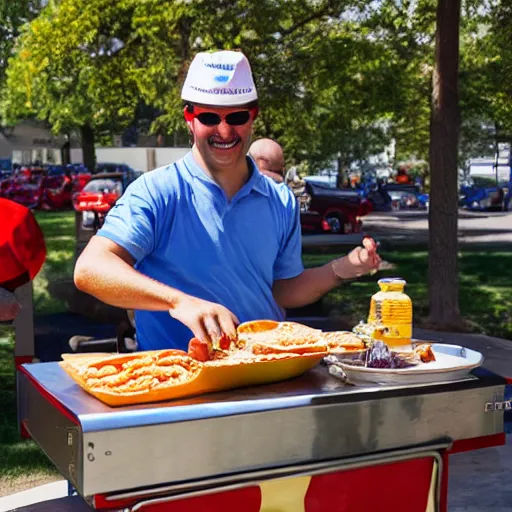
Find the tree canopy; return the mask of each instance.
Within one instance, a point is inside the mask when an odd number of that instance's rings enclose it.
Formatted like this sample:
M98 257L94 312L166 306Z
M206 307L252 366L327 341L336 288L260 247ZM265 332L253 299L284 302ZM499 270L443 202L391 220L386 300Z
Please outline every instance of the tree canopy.
M34 18L38 15L45 0L0 0L0 84L4 81L6 68L8 61L12 54L15 44L20 32L20 27Z
M23 117L34 116L48 121L56 133L80 130L90 149L99 133L116 133L131 125L143 106L159 114L153 122L152 132L166 134L185 129L181 111L180 90L190 61L198 51L217 49L240 49L249 56L259 92L261 111L254 134L276 138L284 147L288 159L297 163L306 160L311 168L319 168L337 159L341 166L379 152L394 138L397 160L412 157L428 160L431 77L433 68L436 1L432 0L371 2L362 0L242 0L238 2L199 0L161 2L157 0L49 0L1 3L18 31L21 23L26 21L17 40L15 31L4 46L3 63L15 48L7 68L0 109L3 123L13 123ZM506 1L473 2L469 0L463 4L461 34L462 157L482 151L482 133L490 126L503 132L510 132L510 69L511 63L510 8Z

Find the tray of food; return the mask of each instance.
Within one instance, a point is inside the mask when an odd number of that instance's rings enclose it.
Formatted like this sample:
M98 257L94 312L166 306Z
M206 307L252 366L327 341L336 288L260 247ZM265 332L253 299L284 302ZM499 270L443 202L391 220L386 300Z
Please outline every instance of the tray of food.
M482 364L484 359L481 353L460 346L425 342L417 340L413 340L410 351L395 350L391 349L382 341L375 341L368 345L367 349L354 357L335 356L331 355L325 359L330 368L330 373L356 385L400 385L451 382L468 378L471 371Z
M297 323L261 321L241 325L236 339L230 339L224 336L214 345L191 339L188 352L177 350L148 351L129 354L89 354L63 355L62 368L86 391L108 405L119 406L168 400L248 386L272 383L299 376L318 364L328 352L322 332Z

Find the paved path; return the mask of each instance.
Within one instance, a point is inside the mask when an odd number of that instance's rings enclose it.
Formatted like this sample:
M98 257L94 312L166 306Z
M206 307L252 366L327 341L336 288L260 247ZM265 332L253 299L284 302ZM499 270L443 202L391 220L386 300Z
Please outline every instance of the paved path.
M20 507L24 507L36 503L66 496L68 492L68 482L61 479L54 482L39 486L1 498L0 499L0 512L7 512Z
M512 508L512 437L509 435L505 446L458 454L450 457L449 472L449 503L448 512L510 512Z
M372 236L388 246L415 243L426 244L428 240L428 214L424 212L398 212L382 213L378 212L364 217L363 222L364 232ZM459 242L463 245L498 245L508 249L512 249L512 212L483 213L459 212ZM360 243L362 235L304 235L303 240L304 248L327 246L353 246Z

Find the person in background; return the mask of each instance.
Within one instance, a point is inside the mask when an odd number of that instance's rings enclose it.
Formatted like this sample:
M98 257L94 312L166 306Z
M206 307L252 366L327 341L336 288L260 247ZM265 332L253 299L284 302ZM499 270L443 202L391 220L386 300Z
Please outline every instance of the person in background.
M398 184L411 184L411 179L409 175L408 176L408 171L406 166L400 166L397 171L397 175L395 178L395 182Z
M349 280L378 270L380 262L375 242L369 239L346 255L320 267L304 269L301 252L302 246L299 206L291 190L264 177L247 155L254 121L258 114L258 98L249 62L240 51L197 53L191 64L182 90L183 114L194 143L191 151L182 160L145 174L131 184L109 213L101 230L90 241L76 263L74 278L78 288L109 304L126 309L135 309L138 345L141 350L176 348L186 350L192 336L207 346L219 340L224 334L234 339L238 323L257 319L284 320L286 310L315 302L327 292Z
M285 164L283 151L281 146L273 140L268 138L262 138L264 139L259 139L252 143L248 153L255 163L260 172L272 179L277 183L283 183L285 171Z

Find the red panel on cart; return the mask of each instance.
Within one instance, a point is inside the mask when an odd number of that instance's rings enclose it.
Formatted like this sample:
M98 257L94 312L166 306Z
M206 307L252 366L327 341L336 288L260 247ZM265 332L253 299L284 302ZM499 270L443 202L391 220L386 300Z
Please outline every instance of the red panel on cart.
M313 477L305 497L305 512L322 512L326 510L333 512L426 512L433 471L434 458L419 459L333 473Z

